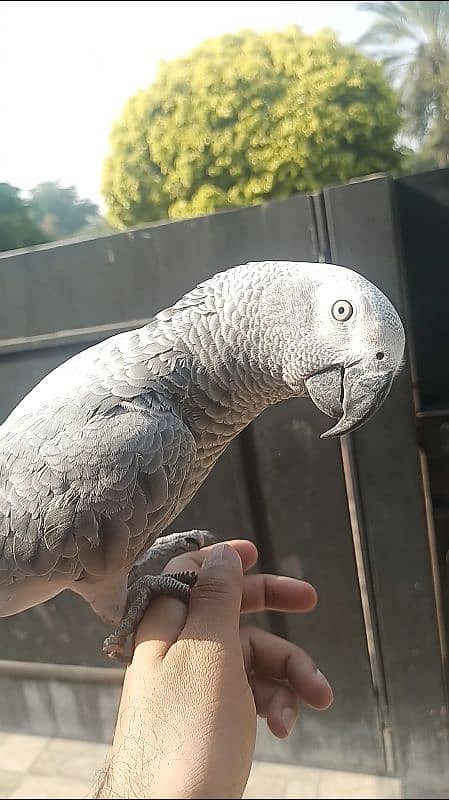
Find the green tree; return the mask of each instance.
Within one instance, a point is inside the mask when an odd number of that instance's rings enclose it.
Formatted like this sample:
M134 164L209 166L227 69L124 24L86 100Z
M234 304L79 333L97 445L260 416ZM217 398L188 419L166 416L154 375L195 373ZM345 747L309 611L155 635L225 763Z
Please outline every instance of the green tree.
M161 65L155 83L128 100L120 120L112 128L110 154L105 163L102 187L110 221L121 226L132 225L168 216L174 218L209 212L219 208L255 204L270 198L284 198L295 192L317 189L321 186L371 172L396 168L401 158L393 143L400 124L395 94L384 77L381 67L350 47L339 44L331 31L307 37L295 26L283 32L258 35L250 30L209 40L183 58Z
M0 252L44 243L48 240L43 231L34 222L31 217L29 206L21 197L18 189L7 183L0 183Z
M417 163L430 164L434 160L436 166L449 166L449 2L361 2L359 8L376 14L377 19L358 43L374 48L373 52L383 61L393 81L399 88L408 131L423 147L423 152L416 155Z
M30 210L35 223L45 232L51 240L60 239L74 235L86 226L98 221L99 217L97 205L88 200L79 199L75 186L62 187L59 182L44 182L39 184L31 191Z

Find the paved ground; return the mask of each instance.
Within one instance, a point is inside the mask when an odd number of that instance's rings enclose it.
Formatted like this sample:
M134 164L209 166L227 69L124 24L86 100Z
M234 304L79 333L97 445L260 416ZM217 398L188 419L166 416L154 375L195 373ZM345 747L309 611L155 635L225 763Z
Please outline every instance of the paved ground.
M49 739L42 737L11 734L0 734L0 798L91 798L96 773L103 767L108 751L105 745L95 744L65 739ZM255 762L245 795L248 798L345 798L400 798L399 781L374 776L277 765L264 762Z

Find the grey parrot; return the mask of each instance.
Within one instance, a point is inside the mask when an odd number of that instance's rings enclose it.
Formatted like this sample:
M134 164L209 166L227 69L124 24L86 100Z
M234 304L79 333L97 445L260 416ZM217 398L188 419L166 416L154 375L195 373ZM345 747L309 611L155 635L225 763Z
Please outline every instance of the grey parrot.
M160 537L166 528L188 504L233 438L267 407L291 396L309 397L321 411L339 421L322 436L335 436L354 430L377 410L387 395L404 355L405 333L396 310L380 290L351 269L331 265L280 261L251 263L226 270L197 286L171 307L156 314L146 326L110 338L79 353L51 372L20 402L0 428L0 616L9 616L47 600L68 589L82 596L105 622L119 627L104 643L104 652L120 658L153 595L167 593L187 600L195 574L151 575L151 560L205 545L208 532L196 531Z

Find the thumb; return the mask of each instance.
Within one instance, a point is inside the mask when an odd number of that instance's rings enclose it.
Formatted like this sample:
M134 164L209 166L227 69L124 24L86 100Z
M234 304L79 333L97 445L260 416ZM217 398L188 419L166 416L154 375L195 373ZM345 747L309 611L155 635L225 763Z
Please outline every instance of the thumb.
M226 543L218 543L210 548L199 571L197 581L191 592L188 616L181 637L209 637L213 639L222 639L229 635L238 634L239 628L243 575L242 564L239 554Z

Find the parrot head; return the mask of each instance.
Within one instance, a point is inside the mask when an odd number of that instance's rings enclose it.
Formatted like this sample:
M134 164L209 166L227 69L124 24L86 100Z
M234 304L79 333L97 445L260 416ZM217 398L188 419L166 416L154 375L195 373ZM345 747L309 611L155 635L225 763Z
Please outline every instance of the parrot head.
M335 265L312 263L276 262L276 278L265 289L265 319L269 319L275 341L282 343L282 379L296 396L308 395L315 405L325 414L338 420L332 428L323 434L322 438L333 437L355 430L377 411L386 397L403 359L405 344L404 328L397 312L386 296L368 280L353 270Z
M378 410L387 395L404 356L405 338L404 328L397 312L385 295L375 286L356 272L342 267L324 265L324 280L317 275L310 310L310 321L318 339L315 354L321 354L304 380L307 394L318 408L327 415L338 419L337 423L329 430L322 434L323 439L354 431Z

